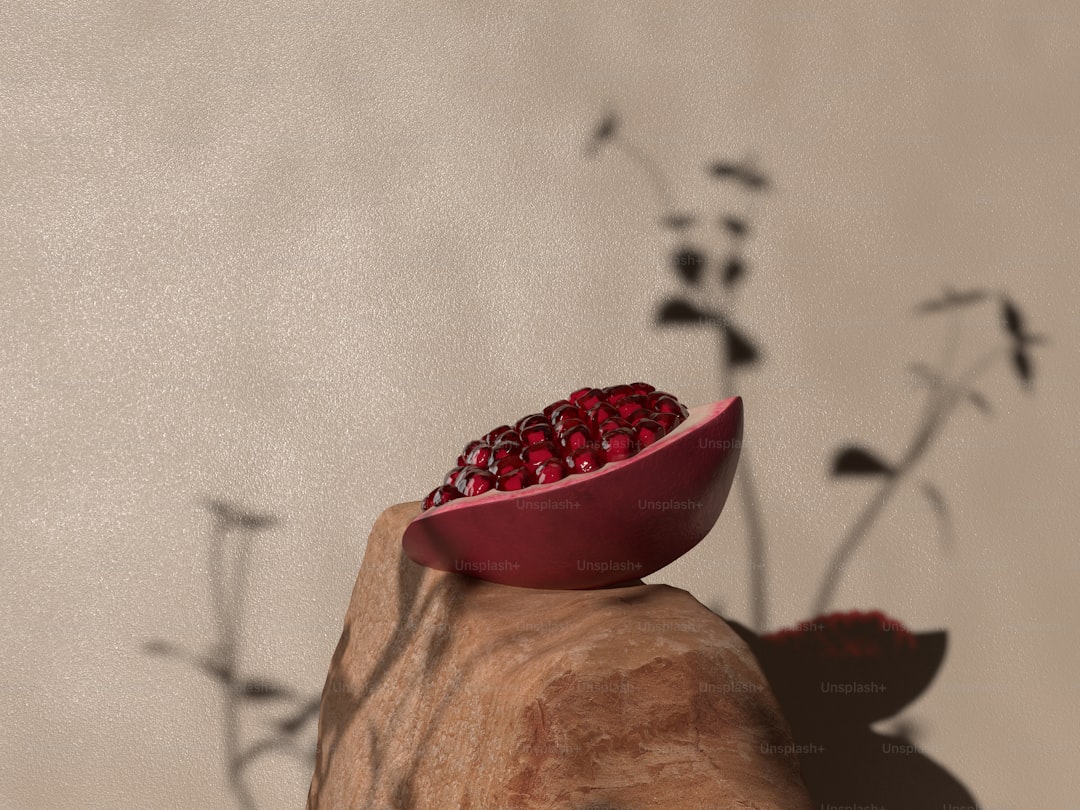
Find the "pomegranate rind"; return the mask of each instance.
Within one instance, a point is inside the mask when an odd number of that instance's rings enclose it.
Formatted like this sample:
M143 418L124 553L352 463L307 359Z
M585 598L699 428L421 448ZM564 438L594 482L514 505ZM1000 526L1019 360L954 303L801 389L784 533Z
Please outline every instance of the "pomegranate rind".
M407 526L402 542L405 553L415 562L437 570L453 572L511 586L547 589L584 589L601 588L644 577L670 564L697 545L716 524L732 485L742 444L743 408L740 396L691 409L688 418L667 436L625 461L613 462L591 473L570 476L554 483L512 491L490 491L474 497L458 499L422 513Z

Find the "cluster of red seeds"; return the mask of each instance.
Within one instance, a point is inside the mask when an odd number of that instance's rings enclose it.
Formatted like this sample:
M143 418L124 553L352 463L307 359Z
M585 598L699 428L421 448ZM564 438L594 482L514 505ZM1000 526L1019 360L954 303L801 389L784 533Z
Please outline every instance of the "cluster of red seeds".
M805 653L824 658L867 657L917 648L917 639L903 624L879 611L864 612L853 611L822 615L791 629L786 629L763 635L763 639L780 648Z
M593 472L610 463L625 460L664 437L687 417L688 411L675 396L657 390L649 384L640 382L604 388L583 388L535 413L522 418L513 425L502 425L466 445L454 468L446 476L443 484L427 495L423 502L424 511L462 497L475 496L492 489L510 491L561 480L569 475Z

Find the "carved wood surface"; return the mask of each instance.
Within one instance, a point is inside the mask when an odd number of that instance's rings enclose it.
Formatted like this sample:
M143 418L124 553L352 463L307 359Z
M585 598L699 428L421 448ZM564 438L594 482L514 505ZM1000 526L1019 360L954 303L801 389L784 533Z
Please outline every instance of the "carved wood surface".
M475 810L530 810L534 808L681 808L799 810L810 808L785 722L751 652L725 622L684 591L669 586L636 584L604 590L570 591L520 589L420 567L401 553L401 534L419 507L413 502L386 509L373 528L322 695L317 760L308 800L308 810L341 810L357 808L471 808Z

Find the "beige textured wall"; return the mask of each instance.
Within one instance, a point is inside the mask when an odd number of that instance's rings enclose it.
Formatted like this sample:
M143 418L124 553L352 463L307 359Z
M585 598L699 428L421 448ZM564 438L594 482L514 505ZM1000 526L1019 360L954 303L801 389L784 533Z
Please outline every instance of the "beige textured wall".
M912 320L911 306L946 283L1009 288L1053 344L1038 350L1035 394L1026 397L1003 366L983 386L997 409L992 422L964 411L919 471L941 483L953 508L956 548L941 552L932 515L912 488L895 499L842 586L839 607L879 607L920 629L948 628L951 653L930 692L904 714L925 729L922 746L972 788L986 809L1074 807L1079 705L1076 683L1077 476L1077 142L1080 14L1070 2L554 4L511 10L503 4L277 3L86 2L6 3L0 11L0 608L4 685L0 692L0 806L24 808L227 807L218 691L191 668L141 652L151 637L202 649L215 630L207 591L207 497L223 497L277 514L281 524L259 536L241 653L245 671L279 677L308 693L319 690L370 524L385 505L422 496L466 436L587 381L652 380L693 402L717 397L713 349L703 334L655 331L647 324L657 300L676 289L642 175L612 156L584 161L581 146L602 110L618 109L629 137L657 157L682 201L747 213L756 227L738 317L769 351L769 362L737 385L747 404L747 447L768 517L773 625L804 619L827 553L872 489L825 478L829 452L855 438L897 455L911 433L921 401L903 367L936 356L944 338L937 322ZM648 581L674 583L737 618L747 617L743 515L734 506L700 548ZM776 185L760 203L714 189L699 171L706 159L755 154ZM250 772L260 808L300 807L310 773L293 759L275 754ZM998 338L992 311L970 319L966 352ZM257 739L270 715L251 714L244 732Z

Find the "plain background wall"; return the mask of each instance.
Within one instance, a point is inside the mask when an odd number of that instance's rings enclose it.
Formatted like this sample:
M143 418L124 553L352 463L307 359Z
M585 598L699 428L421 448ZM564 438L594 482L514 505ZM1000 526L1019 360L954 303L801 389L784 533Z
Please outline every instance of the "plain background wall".
M229 807L222 757L220 693L202 673L142 651L156 637L204 651L214 631L207 587L208 497L226 498L281 519L258 539L241 652L244 669L319 692L371 522L386 505L423 496L468 437L587 383L648 379L694 403L718 398L715 346L704 332L654 329L654 308L677 288L645 176L612 153L583 158L587 138L604 111L618 110L625 136L657 160L682 208L747 215L753 227L736 317L767 351L767 363L736 381L747 407L747 449L769 528L770 627L805 619L827 555L874 486L827 479L828 460L838 445L858 439L895 458L910 439L922 400L904 366L940 356L946 322L912 317L913 305L949 284L1010 290L1049 345L1036 349L1036 386L1026 395L1003 364L982 382L995 417L962 410L912 480L936 480L951 504L955 546L941 550L936 520L913 485L894 500L842 584L837 608L881 608L916 629L948 628L950 653L933 687L903 715L924 730L919 745L967 784L987 810L1075 807L1077 748L1077 544L1077 230L1080 14L1070 2L560 3L531 6L307 2L231 4L139 2L7 3L0 12L0 651L0 804L11 808ZM711 537L650 581L681 586L739 620L748 616L744 515L734 499ZM273 755L250 772L261 808L301 807L311 772L290 757ZM775 185L758 199L712 184L701 169L710 159L754 157ZM962 350L968 357L1001 339L994 307L969 312ZM265 715L249 715L245 733L265 731Z

